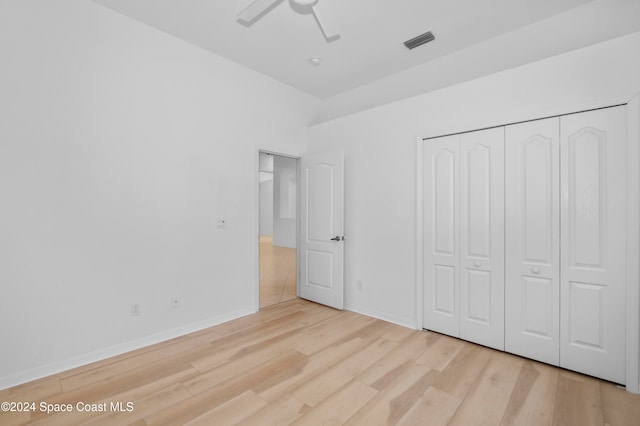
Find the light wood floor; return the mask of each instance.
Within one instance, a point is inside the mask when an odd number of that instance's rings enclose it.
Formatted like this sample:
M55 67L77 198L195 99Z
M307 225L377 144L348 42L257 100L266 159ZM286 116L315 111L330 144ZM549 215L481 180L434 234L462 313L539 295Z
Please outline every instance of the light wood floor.
M434 333L416 331L346 311L339 311L297 299L262 310L258 313L167 342L0 392L0 401L44 401L57 404L133 402L132 412L80 413L62 413L47 416L41 413L0 414L0 425L26 424L59 425L89 424L100 425L262 425L283 424L315 425L332 424L365 425L512 425L640 425L640 397L628 393L612 384Z
M266 307L296 298L296 249L283 247L272 246L272 237L268 236L260 236L260 308Z

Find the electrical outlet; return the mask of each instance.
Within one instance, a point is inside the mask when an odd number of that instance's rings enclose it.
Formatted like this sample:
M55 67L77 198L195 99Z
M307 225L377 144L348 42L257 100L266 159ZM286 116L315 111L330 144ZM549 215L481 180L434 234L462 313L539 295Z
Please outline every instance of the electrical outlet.
M171 304L171 308L179 308L181 304L181 302L179 298L177 297L172 297L170 302Z
M131 316L140 316L141 314L141 306L138 304L132 304L131 307Z

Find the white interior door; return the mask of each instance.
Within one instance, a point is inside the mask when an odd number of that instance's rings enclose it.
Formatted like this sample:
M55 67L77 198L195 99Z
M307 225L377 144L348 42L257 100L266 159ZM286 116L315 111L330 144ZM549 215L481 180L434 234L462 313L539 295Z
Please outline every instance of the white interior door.
M510 352L555 365L559 364L559 301L560 297L559 282L559 237L560 233L559 192L559 140L560 134L559 117L507 126L505 142L505 220L506 229L505 252L505 299L505 349Z
M299 297L339 309L343 309L344 233L343 227L344 219L344 159L342 151L305 156L301 160L301 201L300 276Z
M464 339L497 349L504 350L504 127L483 130L461 134L459 155L460 169L460 211L459 215L460 229L460 337Z
M424 141L423 160L424 169L423 178L424 203L423 210L424 245L423 280L424 289L423 296L423 324L424 328L453 336L459 337L459 238L459 136L455 135Z
M626 131L624 107L615 107L561 117L561 325L560 366L620 383L625 383L626 319L625 280L626 238Z

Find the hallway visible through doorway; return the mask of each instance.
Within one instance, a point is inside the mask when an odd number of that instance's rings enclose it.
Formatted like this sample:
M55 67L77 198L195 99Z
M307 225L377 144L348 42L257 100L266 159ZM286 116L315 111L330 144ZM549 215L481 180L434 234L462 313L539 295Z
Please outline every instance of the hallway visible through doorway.
M297 187L298 163L297 159L276 154L259 151L259 158L259 292L260 308L276 304L296 298L297 291L296 258L297 236Z
M260 308L273 305L296 298L296 248L273 246L271 236L260 236Z

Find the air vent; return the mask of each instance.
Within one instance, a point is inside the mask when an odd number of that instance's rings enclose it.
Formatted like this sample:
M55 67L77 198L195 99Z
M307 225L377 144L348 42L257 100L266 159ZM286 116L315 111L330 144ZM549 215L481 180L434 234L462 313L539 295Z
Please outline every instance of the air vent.
M407 41L404 42L404 44L407 48L412 49L413 49L421 45L434 40L436 38L435 37L431 31L427 32Z

